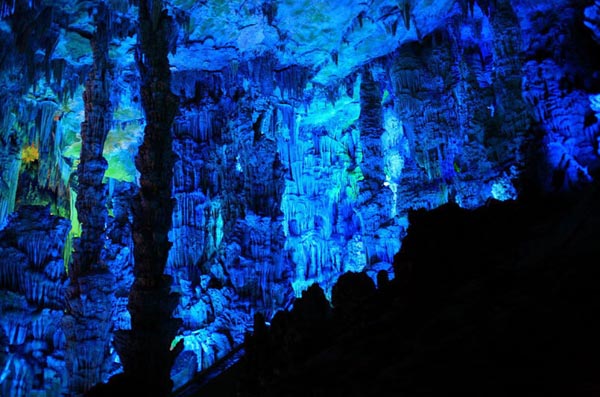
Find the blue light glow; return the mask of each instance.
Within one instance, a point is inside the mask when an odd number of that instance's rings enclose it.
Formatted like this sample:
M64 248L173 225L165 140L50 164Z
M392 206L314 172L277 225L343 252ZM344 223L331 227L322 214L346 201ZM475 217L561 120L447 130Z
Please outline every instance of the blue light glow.
M600 165L600 65L588 55L597 52L600 27L594 19L600 8L559 0L542 3L505 1L502 13L479 7L489 2L424 1L211 1L171 0L166 8L173 19L170 55L171 89L179 98L179 110L172 129L175 158L172 185L174 208L166 273L174 278L172 290L182 295L175 314L184 322L172 346L182 339L184 348L171 373L177 387L204 371L241 344L257 312L269 319L279 310L290 306L312 283L319 283L328 298L341 273L364 271L375 280L378 270L390 272L408 226L410 209L433 208L452 200L463 208L477 208L490 199L515 200L524 188L546 192L570 191L591 182ZM72 251L81 230L75 206L79 186L75 171L79 163L85 107L83 85L92 65L92 19L86 5L29 1L27 15L42 15L41 3L54 15L27 27L11 1L0 3L0 93L0 181L0 344L0 395L18 395L24 390L53 397L69 392L61 319L64 308L56 297L63 295ZM136 61L136 2L112 1L114 35L110 43L113 125L104 146L109 217L102 261L117 277L114 330L131 328L127 297L133 279L132 200L140 188L135 162L146 122L141 107L140 79ZM37 161L22 161L25 146L40 149ZM122 371L115 352L104 378ZM38 335L43 324L53 335ZM66 16L69 22L50 19Z

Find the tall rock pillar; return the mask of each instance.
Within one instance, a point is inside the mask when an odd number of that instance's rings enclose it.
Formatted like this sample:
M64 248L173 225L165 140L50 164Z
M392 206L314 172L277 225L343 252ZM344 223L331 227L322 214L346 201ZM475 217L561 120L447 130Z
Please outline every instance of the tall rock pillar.
M114 296L114 276L102 259L102 252L104 247L107 216L106 200L107 188L103 181L107 163L103 156L103 148L112 120L112 109L110 99L110 76L111 66L108 54L108 48L110 36L109 13L107 6L102 0L94 6L94 17L95 31L90 38L93 51L93 66L87 80L83 97L85 105L85 119L81 126L82 148L77 172L78 180L78 195L76 203L78 218L82 229L81 236L74 245L73 261L69 270L70 284L66 290L67 312L62 322L67 342L66 357L67 367L70 373L70 390L76 395L81 395L97 383L102 381L110 353L110 339L111 319Z
M179 296L170 292L172 281L164 272L171 243L168 239L168 233L171 228L173 207L172 186L174 159L171 130L178 107L178 98L170 90L171 77L168 58L169 46L174 26L172 19L163 8L163 2L159 0L141 0L139 6L139 45L136 56L141 79L141 98L146 120L143 142L136 158L136 166L140 173L140 191L133 205L134 274L135 278L129 298L128 309L131 315L131 330L117 333L115 345L123 364L125 377L139 388L140 395L151 396L167 396L173 384L170 378L170 369L182 345L172 348L171 344L181 323L180 319L173 319L172 314L177 305Z

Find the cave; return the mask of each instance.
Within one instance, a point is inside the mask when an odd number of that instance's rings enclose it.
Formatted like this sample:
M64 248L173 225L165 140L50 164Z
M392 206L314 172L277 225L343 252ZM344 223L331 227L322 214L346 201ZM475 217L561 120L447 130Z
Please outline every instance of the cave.
M230 0L0 0L0 396L105 396L127 393L149 396L414 396L462 393L493 396L528 394L599 395L600 329L593 321L600 309L599 272L593 261L600 256L600 57L600 0L372 0Z

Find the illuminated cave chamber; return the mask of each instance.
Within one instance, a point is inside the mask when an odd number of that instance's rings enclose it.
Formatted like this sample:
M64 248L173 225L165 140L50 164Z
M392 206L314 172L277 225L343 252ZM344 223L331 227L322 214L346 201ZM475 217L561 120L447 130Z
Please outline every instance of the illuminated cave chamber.
M394 276L392 264L408 226L408 211L414 208L432 209L450 201L472 210L490 199L507 200L529 191L568 191L590 182L598 167L600 95L599 66L589 54L598 50L600 1L583 6L573 2L455 1L231 1L197 2L174 0L165 2L172 92L180 103L171 128L175 158L172 180L174 206L168 238L173 244L164 270L173 280L171 290L181 295L174 315L182 321L173 343L184 343L171 372L176 387L184 384L196 373L210 367L240 346L256 312L268 318L287 307L316 281L328 295L341 273L365 271L374 281L381 270ZM20 396L36 392L55 397L66 391L79 393L123 370L112 344L114 332L131 328L128 299L133 279L133 203L139 192L140 171L134 162L147 122L142 106L140 73L136 64L138 1L107 1L109 28L109 98L112 115L102 154L107 162L98 199L106 200L106 225L89 215L102 236L100 262L111 272L82 286L77 299L91 305L90 328L109 330L90 333L83 322L76 333L66 314L74 247L79 247L83 227L76 208L82 187L78 170L82 146L81 125L89 111L82 97L94 59L92 45L100 2L2 0L0 4L0 304L0 395ZM79 338L81 356L68 351L69 336ZM92 303L104 299L114 308L110 317Z

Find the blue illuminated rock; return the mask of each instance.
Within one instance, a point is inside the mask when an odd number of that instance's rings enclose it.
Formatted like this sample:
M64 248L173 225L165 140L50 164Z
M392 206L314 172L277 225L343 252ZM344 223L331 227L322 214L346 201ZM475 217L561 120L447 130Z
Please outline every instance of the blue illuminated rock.
M37 206L24 206L10 216L8 224L0 233L0 327L0 351L1 378L0 387L1 395L24 396L36 393L47 393L56 397L66 391L68 372L66 368L64 355L65 343L65 335L61 325L65 307L64 290L67 283L63 255L63 250L69 229L69 223L66 219L50 215L49 208ZM42 378L35 374L45 374Z
M600 66L591 55L598 50L600 4L596 1L578 4L564 0L537 2L500 0L252 1L165 1L165 12L152 14L153 23L163 18L165 74L154 82L153 91L171 92L180 99L176 109L158 107L149 114L143 112L142 77L137 62L148 62L139 49L137 2L111 1L109 55L114 63L109 97L113 118L101 152L107 164L82 164L82 128L85 112L83 87L93 62L94 9L96 2L0 1L0 98L0 152L0 228L8 232L12 214L50 205L51 213L71 221L64 258L51 247L26 248L48 243L49 227L19 231L20 245L5 246L0 271L0 288L59 310L64 278L82 230L106 231L87 240L84 255L98 254L115 279L113 330L130 331L132 318L127 309L130 292L134 277L134 232L137 245L157 241L154 259L165 257L166 283L158 293L179 293L172 347L181 340L184 349L171 374L177 388L197 372L209 369L241 344L257 313L269 322L278 310L290 308L316 282L329 300L335 282L345 272L363 272L374 280L394 277L393 263L410 223L408 213L415 208L433 209L449 202L473 210L491 199L507 200L541 191L572 191L593 182L600 156ZM167 136L157 147L141 146L149 120ZM161 204L146 205L144 215L132 212L131 204L140 193L146 197L161 197ZM122 372L123 364L112 349L105 377ZM152 225L142 234L133 226L136 215ZM166 164L164 172L141 176L159 163ZM91 175L107 189L84 186ZM48 353L55 368L58 375L61 360ZM97 198L106 195L106 216ZM92 205L86 214L78 214L78 206ZM149 161L135 167L137 154ZM161 125L173 117L172 129Z

